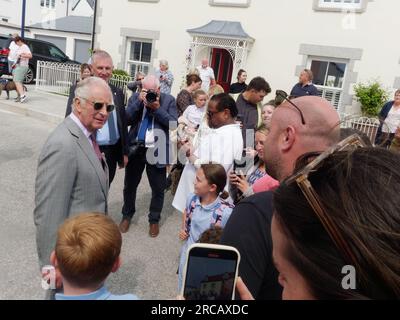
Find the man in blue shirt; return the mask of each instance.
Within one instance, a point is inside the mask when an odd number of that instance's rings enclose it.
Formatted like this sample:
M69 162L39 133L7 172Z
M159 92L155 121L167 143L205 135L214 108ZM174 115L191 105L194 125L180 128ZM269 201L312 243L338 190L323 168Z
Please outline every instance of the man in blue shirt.
M290 94L291 98L295 98L303 96L317 96L319 95L318 90L312 83L313 78L313 74L311 70L307 69L304 69L300 74L299 79L299 83L296 84L293 88Z

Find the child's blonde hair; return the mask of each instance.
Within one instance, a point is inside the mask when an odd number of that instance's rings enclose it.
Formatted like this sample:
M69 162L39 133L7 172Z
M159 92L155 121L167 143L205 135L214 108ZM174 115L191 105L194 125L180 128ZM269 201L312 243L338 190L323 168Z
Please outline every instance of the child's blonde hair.
M225 92L222 86L220 85L216 84L212 86L210 86L208 93L208 95L210 98L221 93L224 93Z
M208 98L207 94L204 90L198 89L200 90L196 90L193 94L193 98L194 100L198 98L200 96L204 95Z
M111 272L114 265L120 254L122 242L121 234L117 226L112 219L103 214L95 213L84 213L66 220L59 229L56 242L55 253L62 276L70 283L77 286L82 287L97 285L104 281Z

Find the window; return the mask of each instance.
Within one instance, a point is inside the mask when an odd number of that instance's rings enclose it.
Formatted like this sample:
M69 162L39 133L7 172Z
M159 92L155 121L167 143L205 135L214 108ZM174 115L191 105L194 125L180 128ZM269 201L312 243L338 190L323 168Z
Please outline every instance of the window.
M136 73L140 71L148 74L152 59L152 43L144 41L133 40L128 42L128 56L127 63L128 73L132 76L130 77L135 77Z
M318 89L321 96L331 102L332 106L333 105L337 110L341 104L345 75L347 64L345 61L321 59L316 58L312 58L309 62L309 67L313 73L314 77L313 82Z
M49 57L50 55L48 46L38 42L30 42L28 43L32 53L36 54L34 55Z
M128 1L135 2L158 2L161 0L130 0Z
M351 10L357 12L361 12L365 11L367 4L368 0L314 0L314 9L316 10L329 11L336 11Z
M250 0L210 0L209 3L210 5L215 6L221 6L238 7L249 7L250 5Z
M65 54L59 49L58 48L53 46L49 46L49 50L51 57L52 57L56 59L65 60L66 58Z
M41 0L40 3L41 7L44 8L48 8L55 9L55 4L56 0Z

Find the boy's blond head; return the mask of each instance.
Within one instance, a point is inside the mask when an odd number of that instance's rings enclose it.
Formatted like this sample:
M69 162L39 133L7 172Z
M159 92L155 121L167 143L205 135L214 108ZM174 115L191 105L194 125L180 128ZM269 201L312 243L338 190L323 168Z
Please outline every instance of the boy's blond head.
M70 283L77 286L82 287L97 285L104 281L111 272L114 265L120 254L122 242L121 234L117 226L112 219L103 214L93 213L84 213L66 220L58 231L55 253L62 276Z

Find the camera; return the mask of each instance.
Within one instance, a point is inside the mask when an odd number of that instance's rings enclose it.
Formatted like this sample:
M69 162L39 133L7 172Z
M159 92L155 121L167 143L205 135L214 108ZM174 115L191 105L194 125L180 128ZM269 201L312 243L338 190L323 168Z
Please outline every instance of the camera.
M143 154L146 151L146 147L144 142L140 141L134 141L132 145L129 146L128 153L128 158L129 160L137 156L139 156Z
M152 91L148 91L146 95L146 99L149 104L150 104L156 101L158 96L156 92Z

